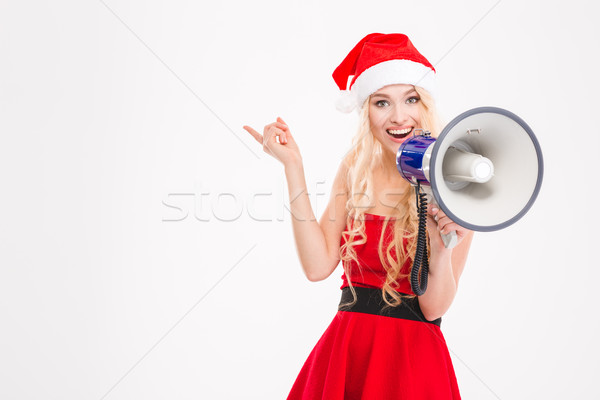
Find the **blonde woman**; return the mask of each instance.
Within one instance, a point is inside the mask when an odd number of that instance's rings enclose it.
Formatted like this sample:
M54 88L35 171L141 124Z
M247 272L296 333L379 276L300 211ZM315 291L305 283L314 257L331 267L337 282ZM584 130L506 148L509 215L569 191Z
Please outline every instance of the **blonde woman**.
M345 96L337 107L344 111L358 110L360 114L359 128L353 140L352 150L341 163L333 184L331 198L321 220L316 221L307 193L302 157L289 127L281 118L265 127L262 135L251 127L243 126L262 146L264 150L284 164L291 202L292 226L301 265L309 281L319 281L331 276L341 259L343 265L341 302L337 314L310 354L290 391L288 399L437 399L460 399L460 394L448 349L440 328L441 318L451 305L465 264L473 233L454 223L441 211L432 207L428 208L427 233L430 252L427 292L417 297L412 290L409 280L416 243L417 219L414 189L399 174L396 167L396 153L401 144L417 129L426 129L437 135L439 128L433 97L435 70L405 35L373 33L362 39L335 70L333 77ZM445 249L440 234L457 231L458 245L452 249Z

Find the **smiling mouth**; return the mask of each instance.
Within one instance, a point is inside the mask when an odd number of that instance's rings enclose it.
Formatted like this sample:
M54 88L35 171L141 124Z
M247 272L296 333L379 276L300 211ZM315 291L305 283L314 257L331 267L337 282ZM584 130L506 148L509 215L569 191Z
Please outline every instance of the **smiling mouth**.
M401 130L386 130L387 134L397 139L402 139L406 137L412 132L413 128L411 127L412 128L408 128Z

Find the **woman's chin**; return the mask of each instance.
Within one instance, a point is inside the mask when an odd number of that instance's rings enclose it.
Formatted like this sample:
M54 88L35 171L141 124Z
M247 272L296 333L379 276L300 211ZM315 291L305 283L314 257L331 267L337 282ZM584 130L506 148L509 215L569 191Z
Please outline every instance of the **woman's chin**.
M394 158L394 161L401 144L407 139L405 138L404 138L399 141L394 140L394 141L389 140L385 140L383 144L381 141L379 141L384 152L386 157Z
M398 143L392 143L385 147L390 151L395 157L398 151L401 146L402 142Z

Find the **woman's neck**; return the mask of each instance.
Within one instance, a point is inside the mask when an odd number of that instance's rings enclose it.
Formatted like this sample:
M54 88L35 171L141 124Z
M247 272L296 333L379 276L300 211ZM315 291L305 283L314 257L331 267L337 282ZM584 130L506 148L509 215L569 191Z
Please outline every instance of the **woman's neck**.
M396 164L396 160L395 156L390 153L385 153L382 157L382 162L378 172L383 179L388 182L407 183L401 175L397 168Z
M368 212L380 215L398 216L399 210L406 208L405 201L407 190L410 190L410 185L401 175L396 168L394 163L391 166L389 162L378 165L373 172L373 186L374 196L371 211Z

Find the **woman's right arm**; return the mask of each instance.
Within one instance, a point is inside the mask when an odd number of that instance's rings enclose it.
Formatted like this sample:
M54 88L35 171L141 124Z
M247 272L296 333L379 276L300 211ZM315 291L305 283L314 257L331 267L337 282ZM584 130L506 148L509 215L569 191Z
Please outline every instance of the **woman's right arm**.
M341 236L346 224L346 213L345 209L347 197L345 181L347 172L342 162L334 181L330 200L319 222L315 218L308 194L302 160L298 147L287 126L282 119L278 118L277 122L266 126L262 135L250 127L243 126L263 147L264 151L280 161L284 164L290 202L290 208L293 231L297 251L304 273L310 281L319 281L327 278L336 268L340 260L339 253ZM276 136L280 138L278 143Z
M331 275L339 263L340 259L339 253L341 237L346 225L346 213L345 209L347 197L347 193L345 189L345 180L347 172L342 161L334 181L329 201L319 223L315 218L307 191L302 162L286 165L285 170L290 201L290 208L294 237L299 258L306 277L311 281L322 281Z

